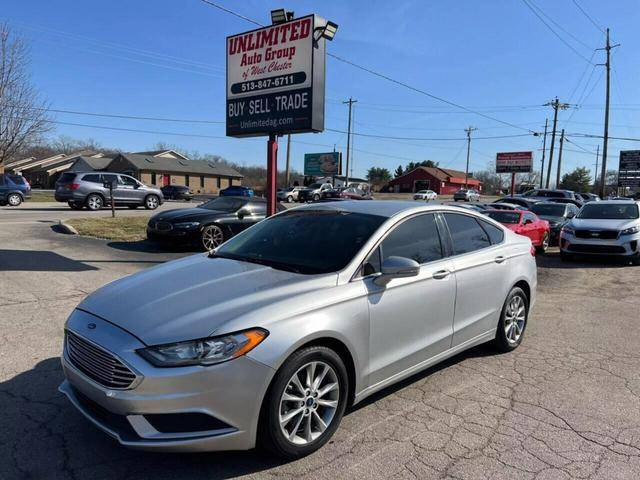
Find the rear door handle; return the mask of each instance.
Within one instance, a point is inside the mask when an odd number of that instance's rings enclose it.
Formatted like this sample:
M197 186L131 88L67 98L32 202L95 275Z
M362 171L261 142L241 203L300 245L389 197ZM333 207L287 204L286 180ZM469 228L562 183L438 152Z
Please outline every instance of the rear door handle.
M451 272L449 270L443 269L445 270L440 270L433 273L432 276L435 279L443 279L449 276Z
M506 259L506 257L502 256L498 256L493 260L496 261L494 262L499 264L504 262Z

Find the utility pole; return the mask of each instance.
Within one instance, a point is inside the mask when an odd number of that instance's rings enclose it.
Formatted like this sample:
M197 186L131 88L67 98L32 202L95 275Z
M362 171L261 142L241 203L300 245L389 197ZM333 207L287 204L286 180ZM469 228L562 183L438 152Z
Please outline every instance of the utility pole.
M557 123L558 109L567 109L570 105L565 103L560 103L557 97L552 101L547 103L543 106L551 106L554 110L554 118L553 123L552 136L549 159L546 182L545 187L549 188L552 166L556 133Z
M606 50L606 62L604 65L606 69L606 94L605 107L604 130L603 152L602 157L602 169L601 176L600 197L604 199L605 197L605 187L606 169L608 150L608 139L609 119L610 97L610 51L621 44L611 45L610 42L609 27L606 30L606 47L597 50Z
M290 185L290 152L291 138L291 134L287 134L287 143L286 164L285 186L285 187L289 187Z
M467 154L466 158L465 181L465 189L469 188L468 187L468 175L469 169L470 151L471 137L471 133L476 130L477 130L477 128L470 126L469 127L465 129L465 130L467 137Z
M597 145L596 159L595 168L594 187L594 191L597 185L598 178L599 150L600 145Z
M540 188L544 187L543 186L544 172L545 159L546 147L546 142L548 123L548 118L546 118L545 121L544 133L543 142L542 159L541 163L540 180Z
M347 149L346 167L345 176L345 187L348 187L349 175L350 148L351 136L352 114L352 107L353 103L357 103L357 100L354 100L350 97L348 101L344 101L341 103L349 105L348 124Z
M565 131L566 130L562 129L561 134L559 151L558 162L556 178L556 188L559 188L560 183L561 169L562 157Z

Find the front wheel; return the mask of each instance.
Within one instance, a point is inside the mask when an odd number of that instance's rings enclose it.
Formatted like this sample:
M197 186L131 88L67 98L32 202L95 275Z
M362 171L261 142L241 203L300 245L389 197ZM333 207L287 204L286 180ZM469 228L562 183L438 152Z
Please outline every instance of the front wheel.
M509 293L503 306L494 344L499 351L506 352L512 351L519 346L523 339L528 317L528 298L522 289L518 287L514 287Z
M314 452L325 444L338 428L346 407L348 392L348 375L343 361L337 353L325 346L312 346L297 351L288 359L276 374L263 403L259 428L259 439L263 447L284 459L296 459Z
M548 232L545 232L540 246L536 247L536 251L541 254L545 254L549 246L550 241L549 234Z
M159 205L159 198L155 195L148 195L145 199L144 205L146 209L151 210L152 210L156 209Z
M204 227L201 233L201 243L204 249L208 251L211 251L216 248L223 243L225 239L223 230L217 225L209 225Z
M289 195L287 198L287 203L293 203L294 199L293 200L293 196Z
M314 194L313 197L313 201L316 202L320 200L320 195L318 194Z
M13 207L18 206L22 203L22 199L21 195L14 193L12 194L11 194L7 197L7 201L8 205Z

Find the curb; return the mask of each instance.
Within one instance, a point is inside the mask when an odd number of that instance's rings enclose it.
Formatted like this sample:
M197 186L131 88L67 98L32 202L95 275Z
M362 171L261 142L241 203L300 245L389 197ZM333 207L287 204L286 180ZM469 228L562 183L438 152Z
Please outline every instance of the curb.
M58 226L61 232L66 234L79 235L78 231L73 227L62 220L58 220Z

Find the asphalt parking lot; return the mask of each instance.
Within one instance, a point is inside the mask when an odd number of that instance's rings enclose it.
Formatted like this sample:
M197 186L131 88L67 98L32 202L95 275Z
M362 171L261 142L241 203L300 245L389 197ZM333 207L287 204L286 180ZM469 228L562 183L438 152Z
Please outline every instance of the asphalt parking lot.
M640 268L605 262L560 263L556 249L539 259L538 301L532 313L523 345L513 353L497 355L488 347L478 347L380 393L349 412L331 443L315 454L295 462L283 464L259 452L221 453L178 455L127 451L86 422L56 390L63 377L59 362L64 321L76 304L88 293L117 278L190 253L158 251L143 243L129 244L62 235L51 229L58 219L89 214L30 202L17 209L0 208L0 410L0 479L133 479L154 478L209 479L245 476L252 478L352 478L563 479L634 479L640 477L640 281ZM149 215L143 210L122 210L122 214Z

